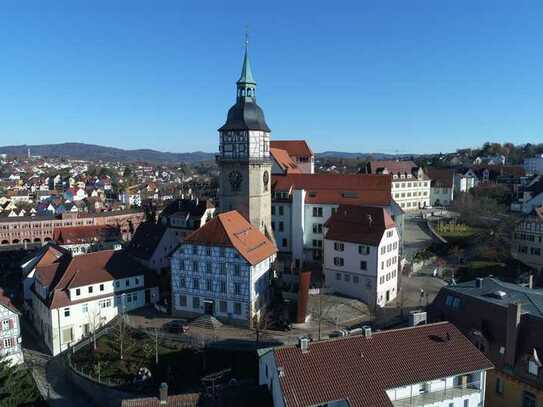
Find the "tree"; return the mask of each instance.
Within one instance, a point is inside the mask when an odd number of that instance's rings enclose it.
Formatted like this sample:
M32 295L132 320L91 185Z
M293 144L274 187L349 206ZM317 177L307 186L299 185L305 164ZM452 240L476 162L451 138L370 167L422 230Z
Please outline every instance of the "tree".
M93 338L93 348L95 352L97 348L96 341L96 332L100 327L102 324L100 309L93 309L87 313L88 318L89 328Z
M14 407L24 405L40 405L41 397L35 383L29 370L21 366L11 366L7 360L4 359L0 361L0 406L4 407Z

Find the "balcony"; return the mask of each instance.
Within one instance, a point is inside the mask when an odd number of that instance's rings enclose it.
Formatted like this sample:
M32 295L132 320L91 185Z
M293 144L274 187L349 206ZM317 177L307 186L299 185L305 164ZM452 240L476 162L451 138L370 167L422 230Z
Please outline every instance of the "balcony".
M435 391L430 391L410 396L392 401L393 407L420 407L442 402L448 400L452 400L458 398L465 398L475 394L481 393L479 382L472 382L466 384L447 388Z

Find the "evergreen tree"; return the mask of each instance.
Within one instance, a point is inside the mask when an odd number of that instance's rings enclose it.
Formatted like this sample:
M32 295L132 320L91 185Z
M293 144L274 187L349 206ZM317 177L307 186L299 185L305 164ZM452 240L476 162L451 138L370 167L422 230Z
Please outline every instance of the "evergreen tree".
M40 395L31 374L29 370L21 366L11 366L7 360L0 360L0 407L36 406L42 404Z

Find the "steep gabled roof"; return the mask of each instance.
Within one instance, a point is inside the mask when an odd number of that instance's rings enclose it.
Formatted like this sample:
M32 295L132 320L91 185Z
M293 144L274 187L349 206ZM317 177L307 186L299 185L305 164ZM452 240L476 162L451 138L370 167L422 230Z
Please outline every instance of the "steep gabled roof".
M284 173L299 173L301 172L299 168L289 155L287 151L281 149L270 147L270 152L274 160Z
M148 261L153 255L167 230L166 226L160 223L150 222L145 222L139 225L127 248L127 251L134 256Z
M419 167L412 161L388 160L379 160L377 161L370 161L369 165L371 173L376 174L380 173L386 169L389 173L394 174L403 173L412 174L415 169Z
M186 237L185 243L198 245L231 247L236 249L243 258L248 261L251 265L255 265L276 253L277 249L273 242L265 236L262 232L252 225L237 211L232 211L220 214Z
M385 231L396 226L389 213L385 208L372 207L366 206L340 205L335 214L331 216L325 225L328 229L325 238L331 240L364 244L375 246L379 244Z
M283 373L279 379L286 405L291 406L307 406L318 405L337 400L347 400L350 407L393 407L392 403L386 394L386 390L408 385L493 368L491 362L467 339L451 323L439 323L409 328L376 332L371 337L355 336L334 340L315 342L311 343L308 352L304 353L297 347L286 347L274 349L276 363Z
M426 171L428 178L430 178L432 187L443 188L452 188L453 184L453 179L455 172L453 169L441 168L427 168Z
M314 154L305 140L270 140L270 147L287 151L288 154L292 157L310 157Z
M121 240L120 228L109 225L87 225L85 226L59 227L54 229L53 240L59 244L65 244L63 245L97 242L101 242L115 240Z

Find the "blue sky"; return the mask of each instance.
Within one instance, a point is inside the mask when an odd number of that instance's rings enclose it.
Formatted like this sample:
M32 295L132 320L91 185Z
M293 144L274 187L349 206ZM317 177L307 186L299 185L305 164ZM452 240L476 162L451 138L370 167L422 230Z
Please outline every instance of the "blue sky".
M335 150L363 152L438 152L479 145L486 141L543 142L543 1L468 0L282 1L92 0L70 0L40 1L4 0L0 16L0 145L75 141L127 148L151 148L166 151L216 151L218 143L217 128L221 126L235 98L235 82L241 69L244 29L249 25L251 58L257 85L258 102L263 108L274 138L307 138L315 151Z

